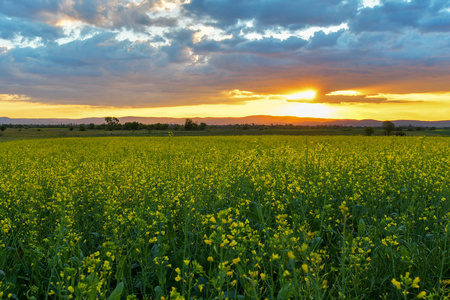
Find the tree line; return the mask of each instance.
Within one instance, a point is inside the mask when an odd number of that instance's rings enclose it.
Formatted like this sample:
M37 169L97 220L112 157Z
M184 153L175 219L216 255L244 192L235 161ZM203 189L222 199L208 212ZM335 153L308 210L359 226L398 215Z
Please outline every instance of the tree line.
M123 124L120 124L119 119L114 117L106 117L104 127L108 130L141 130L145 129L150 130L166 130L170 129L175 130L184 130L189 131L204 130L207 128L207 124L203 122L199 124L191 119L187 118L185 121L184 125L176 124L159 123L153 124L148 124L148 125L138 122L127 122Z

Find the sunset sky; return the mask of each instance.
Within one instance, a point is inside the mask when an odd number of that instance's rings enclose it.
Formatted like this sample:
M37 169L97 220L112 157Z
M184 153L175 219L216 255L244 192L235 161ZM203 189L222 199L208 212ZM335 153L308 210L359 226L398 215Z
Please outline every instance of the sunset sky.
M400 119L435 120L450 119L450 1L445 0L0 0L0 117L21 118L76 118L114 116L177 117L238 117L252 115L263 115L391 120Z

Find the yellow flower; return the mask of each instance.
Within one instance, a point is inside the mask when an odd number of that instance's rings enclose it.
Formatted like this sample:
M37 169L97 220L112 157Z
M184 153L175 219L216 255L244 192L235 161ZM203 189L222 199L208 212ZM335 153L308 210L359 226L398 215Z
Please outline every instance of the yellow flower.
M418 299L423 299L426 295L426 291L421 291L423 292L420 292L417 296Z
M291 259L295 259L296 258L292 251L289 251L288 253L288 257Z
M233 247L233 246L237 245L237 243L234 239L229 245L229 246Z
M279 255L277 254L272 253L272 260L276 260L279 259Z
M206 259L210 262L213 262L214 260L212 256L210 256Z
M419 288L419 285L418 284L420 280L419 277L415 277L411 286L414 288Z
M260 276L262 280L266 280L267 278L267 277L265 273L261 273Z
M181 279L180 275L177 275L175 279L177 282L181 280Z
M251 277L253 278L259 275L257 274L260 272L256 271L248 271L248 272L250 276Z
M392 282L392 283L396 288L400 290L401 288L401 283L394 278L393 278L391 282Z
M308 273L308 265L304 263L303 265L302 263L302 269L304 273Z
M308 248L308 245L304 243L303 243L300 250L302 253L306 252Z
M209 239L207 239L203 241L208 245L211 245L212 243L213 242Z
M287 277L291 275L289 271L287 270L285 270L283 274L283 277Z
M235 264L236 264L240 262L242 260L239 258L239 257L232 260L234 265Z
M74 293L74 288L71 286L69 286L68 289L70 293Z

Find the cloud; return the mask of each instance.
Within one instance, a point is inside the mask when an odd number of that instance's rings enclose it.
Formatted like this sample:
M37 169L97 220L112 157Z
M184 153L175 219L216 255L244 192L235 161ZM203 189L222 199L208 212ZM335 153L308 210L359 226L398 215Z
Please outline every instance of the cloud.
M429 17L422 19L419 23L419 27L421 31L426 32L449 32L450 30L450 11L445 11L440 13L436 16Z
M217 22L223 27L236 25L240 21L249 21L253 20L257 28L265 28L273 26L280 26L292 29L297 29L306 28L312 25L321 26L339 25L355 15L358 7L358 1L354 0L343 1L333 0L306 0L302 1L282 0L253 1L251 0L219 0L215 1L201 0L193 0L183 7L188 15L192 14L200 18L209 18Z
M327 103L331 104L354 103L380 103L385 102L389 99L383 97L379 97L376 95L358 95L354 96L338 95L324 95L326 96L321 96L314 100L314 103Z
M221 91L252 91L253 96L282 95L292 91L315 88L320 96L314 102L327 103L389 103L409 100L389 100L380 94L394 93L447 91L450 78L449 30L450 26L450 3L446 0L398 0L380 1L378 5L361 8L360 0L268 0L264 1L244 0L214 0L171 1L147 0L137 1L115 0L1 0L0 6L0 90L6 94L26 94L34 101L47 103L82 104L122 106L169 106L186 104L235 103L243 100L235 95L224 95ZM325 96L328 92L349 89L365 91L359 96Z
M46 18L39 15L42 13L57 13L61 8L65 4L61 4L69 1L47 0L2 0L0 3L0 12L6 15L14 17L18 17L28 19L35 19Z
M19 18L9 18L4 15L0 14L0 38L7 40L11 40L17 38L33 40L39 38L45 41L52 41L59 38L63 36L62 29L45 23L39 22L34 22L27 20L23 20Z
M448 31L449 26L448 19L449 12L444 10L450 6L449 1L413 0L409 1L397 0L385 1L380 5L372 7L367 7L361 10L359 14L349 22L349 27L351 31L356 33L367 32L397 32L402 31L408 28L415 28L421 31Z
M26 102L30 100L30 97L26 96L26 95L8 94L0 94L0 102Z
M290 37L283 41L273 38L264 38L260 40L251 41L247 41L239 44L234 47L234 49L230 49L231 51L256 53L263 54L272 54L290 52L296 51L306 45L308 42L300 38L294 37Z
M177 25L177 19L173 17L164 17L150 14L161 1L144 0L137 3L131 1L111 0L9 0L2 0L0 3L0 12L7 16L17 18L21 18L30 22L49 22L55 24L61 19L74 19L82 21L87 24L102 28L113 29L121 29L119 28L133 29L137 31L145 31L148 26L154 26L173 27Z
M248 40L240 37L219 41L207 40L205 39L200 42L195 44L193 48L196 52L201 53L220 52L228 54L243 53L248 53L258 55L283 54L294 52L308 44L307 40L292 36L284 40L277 39L272 37L259 39L260 40Z
M324 47L332 47L336 45L339 38L345 31L346 30L342 29L341 30L327 34L323 31L321 30L314 33L314 36L309 39L308 48L309 49L313 50Z

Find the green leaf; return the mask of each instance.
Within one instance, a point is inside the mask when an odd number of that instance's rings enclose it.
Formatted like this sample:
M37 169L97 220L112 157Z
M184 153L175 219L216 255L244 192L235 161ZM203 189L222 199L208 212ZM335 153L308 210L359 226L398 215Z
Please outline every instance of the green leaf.
M116 287L109 297L108 300L120 300L120 298L124 288L124 283L122 282L120 282Z
M292 296L292 286L289 282L288 284L285 284L280 290L277 297L277 300L286 300L291 298Z
M366 233L366 225L364 220L362 219L360 219L358 225L358 230L359 236L364 236Z

